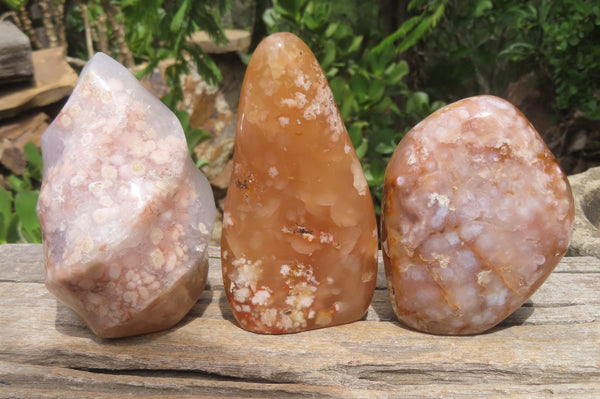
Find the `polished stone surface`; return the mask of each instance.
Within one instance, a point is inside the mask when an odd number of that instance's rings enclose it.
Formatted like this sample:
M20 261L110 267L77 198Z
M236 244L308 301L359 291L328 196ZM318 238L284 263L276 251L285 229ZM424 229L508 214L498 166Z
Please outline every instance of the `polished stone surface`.
M44 176L38 204L38 214L43 234L47 288L81 316L99 337L120 337L166 329L177 323L197 301L205 285L207 269L207 246L214 223L215 205L208 181L195 167L189 155L183 131L175 115L143 87L128 70L106 55L98 53L87 64L70 99L42 137L42 152L44 160Z
M366 180L325 77L314 55L300 39L288 32L269 36L258 46L247 69L240 101L233 170L225 206L222 241L222 260L225 289L235 317L243 328L259 333L288 333L347 323L361 318L367 309L374 291L377 265L377 229L373 205Z
M418 330L439 334L472 334L482 332L496 325L521 305L545 280L564 255L570 240L574 215L573 197L566 176L536 131L515 107L500 98L489 96L479 96L462 100L442 108L414 127L401 141L394 153L386 171L382 208L382 246L391 300L399 321Z

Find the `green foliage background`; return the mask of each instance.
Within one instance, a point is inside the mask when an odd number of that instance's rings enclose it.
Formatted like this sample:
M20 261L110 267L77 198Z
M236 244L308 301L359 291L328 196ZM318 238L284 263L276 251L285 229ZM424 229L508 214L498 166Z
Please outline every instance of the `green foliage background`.
M361 162L374 199L376 211L379 214L384 173L388 160L402 136L415 124L430 113L445 104L438 101L431 103L427 93L410 89L404 80L411 68L402 55L430 33L443 14L447 0L424 1L412 0L408 7L412 12L411 16L386 37L381 30L379 20L379 8L371 2L356 0L341 2L330 0L273 0L273 7L266 10L263 18L270 33L281 31L290 31L302 38L316 55L327 77L351 139Z
M536 77L537 89L547 97L551 122L557 124L575 120L584 128L600 159L600 3L587 0L496 0L412 0L408 2L387 0L202 0L112 0L121 12L128 44L138 63L143 62L147 65L140 75L152 70L161 61L171 59L175 62L165 71L170 93L163 100L178 116L186 133L190 149L209 136L207 132L189 127L189 115L176 107L182 96L179 76L194 67L207 82L218 83L223 76L214 61L189 39L196 30L206 30L216 43L226 43L222 20L230 15L234 4L242 3L253 17L253 46L268 33L290 31L302 38L314 52L325 72L352 141L362 164L378 211L385 167L397 144L409 129L440 106L468 96L487 93L504 96L510 83L530 74ZM40 232L34 208L41 179L41 155L30 143L25 149L28 165L24 176L9 176L8 189L0 188L0 243L24 241L40 242ZM75 30L69 49L84 57L83 23L74 0L65 0L67 29ZM102 10L99 0L86 1L89 19L96 19ZM22 7L26 0L2 0L3 9ZM567 137L573 132L567 129L561 133ZM201 167L204 161L197 159L197 166Z

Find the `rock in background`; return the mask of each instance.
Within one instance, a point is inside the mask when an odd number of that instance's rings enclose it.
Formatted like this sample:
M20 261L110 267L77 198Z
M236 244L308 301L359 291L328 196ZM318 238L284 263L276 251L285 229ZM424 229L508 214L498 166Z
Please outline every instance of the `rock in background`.
M192 39L200 44L205 52L209 53L222 73L223 79L219 86L210 85L191 67L189 74L180 76L184 97L178 107L188 112L190 116L190 128L203 129L211 133L211 138L200 143L194 149L194 156L209 162L201 169L211 183L217 206L217 221L214 228L212 244L219 245L221 235L223 203L226 195L232 168L231 166L237 119L237 111L240 93L246 67L237 53L248 50L251 37L250 33L242 30L225 30L230 44L218 47L213 44L205 33L199 31ZM165 82L164 71L173 62L168 60L161 63L153 73L142 78L142 83L157 96L161 97L168 93L168 87Z
M600 258L600 167L589 169L585 172L575 175L569 176L569 179L575 200L575 219L573 237L568 251L566 256L594 256Z
M0 21L0 84L28 81L33 77L33 66L30 41L27 36L18 29L15 25L8 21Z

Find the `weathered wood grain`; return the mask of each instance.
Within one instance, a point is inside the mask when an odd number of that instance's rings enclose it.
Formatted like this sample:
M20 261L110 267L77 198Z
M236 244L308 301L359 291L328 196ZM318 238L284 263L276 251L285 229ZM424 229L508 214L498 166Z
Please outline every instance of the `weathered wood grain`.
M47 292L44 285L41 245L0 245L0 397L99 397L133 395L171 397L199 396L280 397L375 397L400 396L405 397L444 396L492 397L503 395L514 397L543 397L555 394L571 397L599 397L600 390L600 260L593 258L565 258L546 282L530 300L500 325L488 333L469 337L448 337L427 335L405 328L396 321L389 302L382 272L371 307L363 320L347 325L289 335L275 336L253 334L238 328L232 316L222 286L218 248L211 248L209 283L201 298L184 320L169 331L116 340L105 340L94 337L77 316Z

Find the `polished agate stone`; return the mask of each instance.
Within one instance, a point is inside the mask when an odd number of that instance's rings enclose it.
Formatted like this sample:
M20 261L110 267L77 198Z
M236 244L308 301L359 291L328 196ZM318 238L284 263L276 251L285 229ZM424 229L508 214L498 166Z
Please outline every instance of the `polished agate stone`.
M459 101L439 110L414 127L397 146L386 171L382 207L382 245L389 292L394 310L401 322L415 329L436 334L475 334L490 329L518 308L542 284L566 252L570 240L574 215L573 197L565 175L539 135L522 114L508 102L494 96L478 96Z
M95 334L101 337L120 337L166 329L177 323L197 301L205 285L207 273L207 248L215 217L215 204L208 181L194 165L189 155L182 127L173 113L143 87L128 70L106 55L98 53L86 65L69 100L42 137L42 151L44 163L43 181L38 203L38 215L43 235L47 288L61 301L80 315Z
M258 46L248 66L241 93L232 174L225 205L222 240L222 267L225 290L235 318L244 329L261 333L287 333L347 323L360 319L365 313L374 292L377 270L377 228L373 205L363 171L344 126L327 81L314 55L300 39L289 33L279 33L268 37Z

